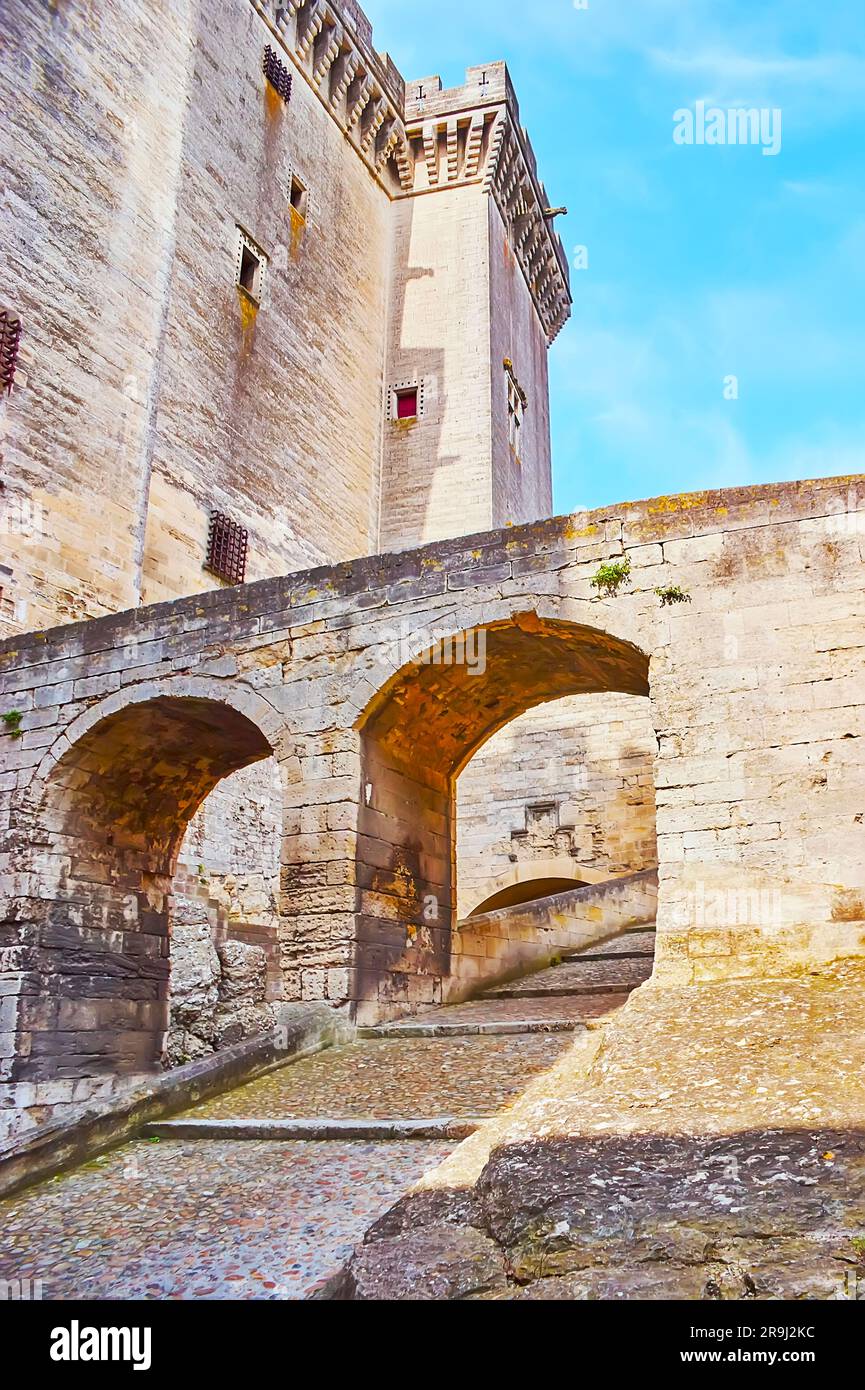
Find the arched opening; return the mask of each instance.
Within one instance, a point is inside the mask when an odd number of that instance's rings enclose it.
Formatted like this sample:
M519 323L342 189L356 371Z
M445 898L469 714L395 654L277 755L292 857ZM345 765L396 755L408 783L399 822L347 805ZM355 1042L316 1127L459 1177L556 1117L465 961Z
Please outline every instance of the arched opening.
M605 692L575 695L532 708L493 735L462 770L457 783L457 914L460 919L652 868L658 863L653 768L656 742L648 699L644 696Z
M634 645L609 633L528 612L482 628L434 640L419 658L398 672L371 703L362 719L363 795L359 818L357 873L359 907L356 954L359 1017L368 1018L439 1001L450 967L451 935L455 914L455 790L457 777L472 757L500 728L536 706L568 696L605 692L648 696L648 657Z
M580 887L586 886L585 881L574 878L530 878L518 881L495 892L477 904L466 916L477 916L503 908L522 904Z
M47 781L35 832L41 838L39 894L20 909L31 916L24 933L33 944L33 989L19 1001L21 1041L13 1081L75 1080L75 1100L84 1098L86 1078L129 1077L159 1068L168 1021L169 937L173 875L180 845L191 818L215 785L227 776L272 754L271 744L256 724L242 712L215 699L163 696L132 703L104 717L83 733L59 760Z

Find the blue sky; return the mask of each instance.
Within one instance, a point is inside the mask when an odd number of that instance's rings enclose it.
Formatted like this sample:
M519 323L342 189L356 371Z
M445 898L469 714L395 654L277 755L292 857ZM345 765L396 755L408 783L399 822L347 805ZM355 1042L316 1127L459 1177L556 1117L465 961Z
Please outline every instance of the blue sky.
M572 270L573 317L550 353L556 512L677 491L865 471L865 0L588 0L588 9L576 9L572 0L542 0L505 6L500 0L440 0L425 9L397 0L364 0L379 48L389 50L406 78L439 71L446 86L459 84L468 65L506 58L551 200L570 209L556 224L571 256L579 244L588 247L588 270ZM774 158L754 146L676 145L672 139L674 112L702 100L720 107L780 107L783 144ZM738 378L738 400L725 399L725 377Z

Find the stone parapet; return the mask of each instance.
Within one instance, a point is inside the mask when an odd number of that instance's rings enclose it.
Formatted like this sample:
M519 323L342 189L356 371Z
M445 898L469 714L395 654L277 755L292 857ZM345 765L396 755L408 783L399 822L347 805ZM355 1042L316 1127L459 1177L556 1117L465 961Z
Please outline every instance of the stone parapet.
M581 950L636 925L654 924L657 910L657 871L649 870L468 918L457 924L454 936L450 970L444 993L444 1002L458 1002L482 989L521 977L528 971L540 971L567 952Z

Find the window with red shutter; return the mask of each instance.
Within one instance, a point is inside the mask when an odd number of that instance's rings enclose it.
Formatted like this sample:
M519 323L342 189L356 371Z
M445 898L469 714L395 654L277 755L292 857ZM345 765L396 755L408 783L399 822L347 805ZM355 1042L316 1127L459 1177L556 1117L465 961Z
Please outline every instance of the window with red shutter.
M416 387L407 390L397 391L396 418L400 420L416 418L418 413L418 391Z

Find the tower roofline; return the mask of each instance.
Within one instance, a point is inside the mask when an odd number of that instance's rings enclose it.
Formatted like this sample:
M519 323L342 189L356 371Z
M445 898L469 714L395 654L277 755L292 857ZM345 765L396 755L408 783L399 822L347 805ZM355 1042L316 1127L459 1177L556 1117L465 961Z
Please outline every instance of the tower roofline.
M554 227L549 198L537 172L537 161L526 130L521 126L519 105L505 61L467 67L463 84L445 89L438 74L406 83L389 54L375 50L371 23L356 0L250 0L297 68L391 198L407 197L460 183L478 182L494 197L549 342L553 340L571 313L568 256Z
M506 62L502 61L468 67L463 84L445 89L438 74L407 81L405 89L405 128L411 148L423 141L429 177L419 185L413 169L410 186L402 188L405 197L473 178L483 166L483 186L494 197L550 342L569 317L572 302L567 253L549 215L550 199L538 174L537 161L528 133L521 123L518 101ZM477 132L477 164L467 155L473 144L470 134L466 160L460 165L458 130L467 126ZM439 159L438 136L449 133L453 161ZM486 144L485 158L480 158L481 146Z

